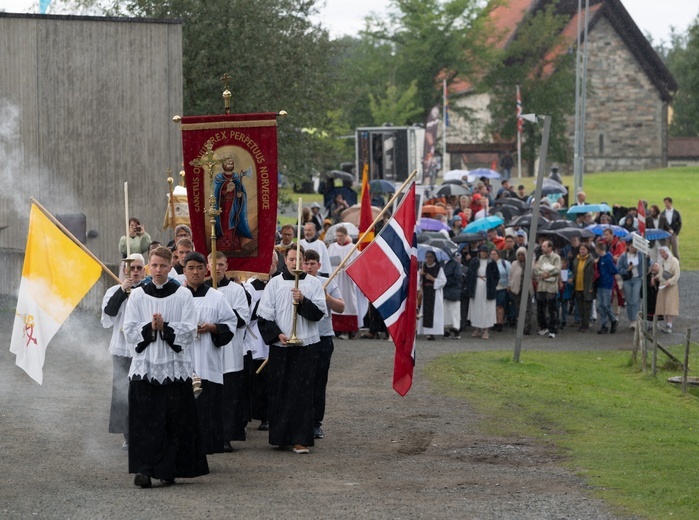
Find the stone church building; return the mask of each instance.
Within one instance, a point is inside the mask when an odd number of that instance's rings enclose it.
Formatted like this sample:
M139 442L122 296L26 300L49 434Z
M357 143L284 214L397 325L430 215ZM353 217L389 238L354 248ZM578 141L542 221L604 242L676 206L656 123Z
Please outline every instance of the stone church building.
M588 54L587 72L588 86L585 119L585 172L640 170L665 167L668 162L668 107L677 88L674 78L619 0L589 0L588 37L584 42L584 12L580 14L581 42ZM473 121L457 120L447 131L447 153L451 168L472 168L491 165L506 150L514 152L517 146L512 142L498 142L484 130L490 119L488 94L474 93L469 85L453 85L449 102L472 110ZM498 45L503 48L516 40L518 29L528 17L552 4L556 0L508 0L491 12L496 34L503 34ZM575 49L578 32L578 0L559 0L556 12L566 16L569 21L562 31L563 49ZM565 172L572 172L574 123L572 115L569 122L570 162L560 168ZM515 114L515 96L513 91L513 118ZM524 112L528 112L523 98Z

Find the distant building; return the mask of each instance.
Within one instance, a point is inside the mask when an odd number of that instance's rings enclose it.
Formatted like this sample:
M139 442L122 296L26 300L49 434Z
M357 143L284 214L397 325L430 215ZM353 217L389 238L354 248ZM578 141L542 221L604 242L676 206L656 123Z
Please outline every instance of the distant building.
M699 137L679 137L668 139L668 166L676 167L685 166L699 166Z
M581 41L588 51L587 73L589 86L585 121L585 172L636 170L665 167L668 163L668 106L677 87L676 81L628 13L620 0L590 0L588 19L588 41L584 42L584 30L581 30ZM488 109L489 94L475 93L468 84L454 84L450 96L450 102L473 109L474 121L459 120L455 116L447 134L447 151L450 155L451 168L474 168L469 161L469 154L488 154L488 159L495 159L498 154L492 148L493 138L485 130L491 118ZM516 40L518 30L528 17L554 3L554 0L508 0L491 12L496 34L503 34L499 45L505 47ZM560 0L555 11L568 17L570 21L561 32L564 43L558 52L564 52L576 45L578 27L578 0ZM571 164L574 136L574 122L572 116L569 125ZM526 93L523 93L524 112L527 112ZM514 152L514 143L503 143ZM515 95L513 91L513 118L515 113ZM484 143L483 150L478 150L478 143ZM584 25L584 12L580 26Z

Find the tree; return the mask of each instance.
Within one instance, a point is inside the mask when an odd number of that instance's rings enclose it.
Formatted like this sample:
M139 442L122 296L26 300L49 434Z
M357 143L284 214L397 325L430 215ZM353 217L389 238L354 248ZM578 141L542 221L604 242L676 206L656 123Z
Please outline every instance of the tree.
M386 123L390 123L396 126L402 126L407 124L413 118L423 111L416 105L417 85L414 80L408 89L401 94L397 86L390 84L387 86L385 98L378 98L369 93L370 105L370 109L373 119L375 125L380 125Z
M231 75L232 109L237 113L287 110L289 116L279 124L279 166L294 180L307 180L311 171L324 169L334 164L334 151L326 139L319 138L317 133L303 130L324 128L328 123L332 106L332 79L330 65L333 48L326 31L309 20L317 11L315 0L80 0L79 5L101 8L105 14L117 14L148 18L184 20L183 37L184 113L190 115L221 113L223 108L221 99L222 85L219 79L225 71Z
M485 22L487 11L478 0L392 0L387 19L369 18L361 37L370 45L390 51L391 60L386 67L392 73L391 84L405 93L413 83L417 86L417 102L421 111L412 121L424 122L432 106L442 103L441 83L444 78L449 84L457 77L463 79L471 77L486 63L489 56Z
M672 117L669 129L670 135L674 137L688 137L699 136L699 73L699 15L683 35L672 30L668 47L663 43L656 48L676 80L679 87L673 98L672 105Z
M569 144L567 136L567 117L572 114L574 107L574 57L566 51L562 51L560 34L568 19L555 13L555 3L538 11L526 20L513 41L503 50L496 63L485 77L479 88L491 94L490 112L492 116L491 133L503 139L512 140L516 137L515 100L516 85L519 84L525 113L549 114L552 118L548 155L554 160L566 162ZM525 123L523 131L524 148L522 154L529 167L529 175L533 175L538 146L541 141L541 129L538 125Z

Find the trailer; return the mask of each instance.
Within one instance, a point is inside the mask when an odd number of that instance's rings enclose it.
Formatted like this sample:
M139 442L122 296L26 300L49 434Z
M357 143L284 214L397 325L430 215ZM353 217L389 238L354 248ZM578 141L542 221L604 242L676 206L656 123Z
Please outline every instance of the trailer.
M423 164L422 166L425 134L425 129L419 126L405 126L401 127L387 126L379 127L364 127L356 129L356 163L355 178L356 182L360 183L365 162L369 167L369 180L380 179L396 182L405 181L413 170L417 170L417 182L421 184L423 176Z

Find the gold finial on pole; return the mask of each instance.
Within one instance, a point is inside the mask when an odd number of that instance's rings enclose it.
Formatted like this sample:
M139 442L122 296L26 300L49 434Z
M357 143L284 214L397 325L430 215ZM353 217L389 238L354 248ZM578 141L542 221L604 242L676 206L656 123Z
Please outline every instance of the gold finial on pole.
M185 185L185 170L183 169L179 172L180 178L180 180L179 185L184 187Z
M226 114L230 114L230 103L232 95L229 89L229 82L232 78L228 73L224 73L224 75L220 78L224 83L224 91L222 95L224 100L225 112Z
M170 224L174 233L175 225L175 214L174 191L174 180L172 176L172 169L167 167L166 172L167 176L167 180L169 187L169 197L170 219Z
M216 219L223 211L216 208L216 199L214 195L214 174L213 170L214 166L222 164L223 160L216 158L213 148L213 144L210 141L205 144L207 151L200 159L196 159L190 162L190 165L197 167L205 167L208 171L210 186L209 207L203 211L210 217L211 233L210 237L211 247L211 254L212 258L216 259ZM212 274L212 288L217 289L217 281L215 271Z

